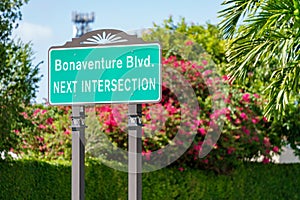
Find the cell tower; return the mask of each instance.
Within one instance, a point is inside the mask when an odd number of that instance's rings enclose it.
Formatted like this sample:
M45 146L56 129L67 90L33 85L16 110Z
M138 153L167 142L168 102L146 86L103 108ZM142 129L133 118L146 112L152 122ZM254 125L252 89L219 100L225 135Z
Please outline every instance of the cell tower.
M75 23L73 27L73 37L79 37L86 33L90 31L91 29L89 26L90 23L94 22L95 16L94 12L90 13L81 13L73 12L72 15L72 21Z

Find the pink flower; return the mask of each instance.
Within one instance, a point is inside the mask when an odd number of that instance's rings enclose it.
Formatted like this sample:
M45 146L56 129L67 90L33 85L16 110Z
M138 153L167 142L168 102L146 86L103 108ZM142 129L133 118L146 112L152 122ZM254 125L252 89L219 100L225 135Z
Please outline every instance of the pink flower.
M111 112L112 109L111 108L109 105L103 105L105 106L101 106L99 109L99 112Z
M238 117L235 121L236 124L241 124L241 121Z
M253 118L252 117L252 122L253 124L257 124L259 122L259 118L257 117Z
M244 127L243 125L242 130L246 135L250 135L250 130L247 129L245 125Z
M247 116L243 111L240 115L241 118L245 120L249 119L248 118Z
M199 145L194 145L193 149L198 152L199 151L202 149L202 146L198 144Z
M36 116L40 111L39 107L38 109L37 109L33 112L33 116Z
M179 65L180 64L176 61L173 63L174 67L178 67Z
M168 104L166 108L169 112L172 116L174 113L177 113L177 108L170 104Z
M270 143L270 139L268 137L264 137L263 144L264 142L265 146L270 146L271 144Z
M195 151L195 155L196 153L198 156L198 154L202 149L202 143L203 145L202 141L199 141L198 144L197 144L193 146L193 150Z
M68 129L67 128L64 132L65 135L70 135L71 131Z
M214 81L210 78L208 78L206 79L206 83L208 86L212 86L213 82Z
M49 126L50 125L53 123L53 117L52 119L51 117L47 119L46 122Z
M190 46L193 45L193 42L190 40L186 41L185 44L186 46Z
M194 68L199 69L203 69L204 67L200 65L198 65Z
M205 123L204 120L200 120L202 119L196 121L197 125L197 126L202 125Z
M147 121L151 120L151 116L148 112L145 116L145 117Z
M201 73L197 71L195 74L196 77L200 77L201 75Z
M46 126L42 124L39 124L38 128L39 127L41 129L46 129Z
M265 123L269 122L267 121L269 120L265 117L262 118Z
M231 121L232 120L230 115L227 114L226 116L227 120Z
M107 120L103 123L109 126L117 126L117 124L112 115L110 118L110 119Z
M184 168L183 167L179 167L178 170L182 172L183 170L184 172Z
M203 162L203 163L208 164L208 159L204 159Z
M253 95L255 98L259 98L259 95L258 94L254 94Z
M156 125L155 124L151 124L153 125L150 125L150 127L152 131L156 131L157 129Z
M202 63L203 65L207 65L208 63L208 61L207 60L203 60Z
M47 148L47 146L45 145L41 146L39 146L39 150L42 152L46 150Z
M152 152L150 150L146 152L144 151L142 151L142 156L145 156L145 158L148 162L150 160L151 154Z
M223 75L222 78L225 82L226 81L230 78L226 75Z
M201 127L201 128L198 129L198 130L202 136L206 135L206 130L205 129Z
M207 70L203 72L203 76L206 76L212 73L212 70Z
M42 137L36 136L37 141L42 142L44 141L44 138Z
M225 97L224 101L226 104L230 104L231 102L231 101L230 97L226 98Z
M275 146L274 146L272 150L274 151L272 152L278 153L279 151L279 147Z
M262 162L265 164L269 163L270 161L270 159L266 157L264 157Z
M245 129L244 132L246 135L250 135L250 131L247 129Z
M242 97L243 101L248 102L250 102L250 94L246 93L245 94L244 93Z
M28 114L25 112L20 113L22 114L25 119L28 119Z
M44 111L43 109L41 113L44 114L48 111L44 109Z
M235 135L234 138L237 139L235 140L240 139L240 135Z

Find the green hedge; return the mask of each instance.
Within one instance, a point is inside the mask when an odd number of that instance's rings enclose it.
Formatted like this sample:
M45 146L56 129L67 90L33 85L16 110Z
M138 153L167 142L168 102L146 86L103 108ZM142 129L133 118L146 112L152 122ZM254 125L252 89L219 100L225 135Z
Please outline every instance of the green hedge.
M249 163L241 166L230 175L217 175L212 172L197 170L186 170L182 172L177 169L171 168L167 168L157 171L143 174L143 199L148 200L162 199L166 200L181 199L185 200L214 199L251 199L255 200L260 199L280 200L285 199L300 199L300 164L278 165L272 164L266 165L255 163ZM45 162L20 160L12 162L0 162L0 200L39 200L43 199L46 200L59 199L57 200L71 199L71 164L50 164ZM90 161L86 168L86 190L85 194L87 200L112 199L112 200L127 199L127 173L112 170L96 161Z

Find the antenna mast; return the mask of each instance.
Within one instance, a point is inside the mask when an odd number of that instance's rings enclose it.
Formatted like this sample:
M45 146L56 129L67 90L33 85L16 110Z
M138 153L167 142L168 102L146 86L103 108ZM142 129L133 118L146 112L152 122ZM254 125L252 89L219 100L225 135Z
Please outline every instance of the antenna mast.
M72 20L74 23L73 33L73 37L79 37L86 33L90 31L91 29L89 25L90 23L94 22L95 18L95 16L94 12L88 13L81 13L73 12L72 15Z

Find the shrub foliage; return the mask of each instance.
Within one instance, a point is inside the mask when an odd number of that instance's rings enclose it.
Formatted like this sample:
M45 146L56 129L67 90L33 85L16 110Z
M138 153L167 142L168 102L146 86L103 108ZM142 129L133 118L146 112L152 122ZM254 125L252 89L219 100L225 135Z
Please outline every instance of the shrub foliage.
M143 199L149 200L164 199L170 200L177 199L219 199L233 200L238 199L251 200L262 199L272 199L276 200L287 199L299 199L299 190L298 192L299 179L293 177L300 176L300 168L298 164L290 165L265 165L257 163L247 163L249 164L239 166L235 172L230 175L217 175L210 171L195 170L189 169L182 172L175 168L166 168L155 172L143 174ZM61 164L50 164L45 162L37 161L20 160L13 162L0 162L0 199L5 200L12 200L23 199L38 200L43 199L64 200L71 199L71 167L69 163ZM127 174L111 169L96 161L89 161L86 166L85 183L86 187L85 196L87 200L95 200L99 199L112 200L118 199L123 200L127 199Z

